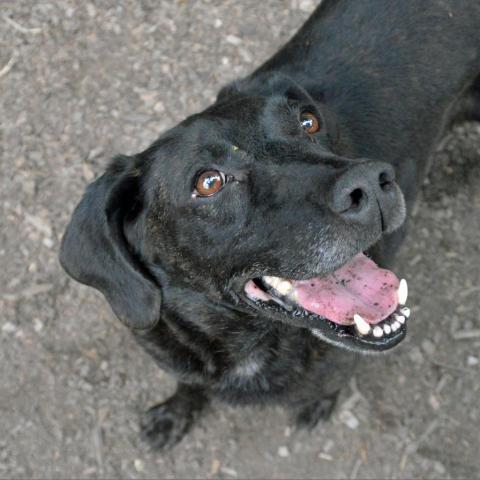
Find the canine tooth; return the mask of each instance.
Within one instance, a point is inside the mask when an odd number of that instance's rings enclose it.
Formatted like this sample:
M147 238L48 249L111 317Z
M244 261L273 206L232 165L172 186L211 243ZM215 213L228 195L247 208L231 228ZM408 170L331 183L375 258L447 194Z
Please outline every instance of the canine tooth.
M398 300L400 305L405 305L408 295L408 287L407 283L405 279L401 279L399 285L398 292Z
M357 331L362 335L366 335L370 332L371 328L369 324L360 316L360 315L356 314L354 316L354 320Z
M298 303L298 295L297 290L292 288L288 294L288 299L296 303Z
M388 335L389 334L390 334L392 330L391 329L390 325L386 324L383 327L384 332Z
M273 286L278 284L280 280L278 277L272 276L264 276L263 278L264 282L265 282L270 285Z
M280 294L285 296L286 295L293 289L293 286L290 281L284 280L278 283L275 288Z
M405 317L402 315L394 314L394 316L395 320L401 324L404 324L405 322Z
M378 338L382 337L384 332L382 328L378 326L376 326L373 330L373 335Z
M278 290L279 285L282 283L282 279L278 277L272 276L267 276L262 278L264 279L264 280L268 285L276 290Z
M396 321L392 323L391 326L393 332L397 331L400 327L400 323L397 321Z
M410 314L410 309L408 307L404 307L400 309L400 311L405 318L409 318Z

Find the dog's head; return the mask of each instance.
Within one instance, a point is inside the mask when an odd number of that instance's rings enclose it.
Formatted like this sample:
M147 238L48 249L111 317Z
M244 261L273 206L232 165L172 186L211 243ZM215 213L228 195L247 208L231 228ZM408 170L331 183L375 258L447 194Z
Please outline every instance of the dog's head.
M260 85L235 85L221 92L216 103L202 113L190 117L166 133L145 151L135 156L117 158L102 176L90 186L74 214L63 240L60 259L65 269L75 278L102 291L121 320L134 329L152 328L160 317L162 289L176 287L199 291L211 302L258 317L262 321L280 321L311 330L317 336L333 344L364 351L383 350L396 344L404 337L406 308L400 311L405 295L394 274L378 267L365 254L383 235L399 227L405 218L403 197L395 181L393 167L379 161L346 158L341 154L342 137L332 113L299 86L284 78L278 78Z

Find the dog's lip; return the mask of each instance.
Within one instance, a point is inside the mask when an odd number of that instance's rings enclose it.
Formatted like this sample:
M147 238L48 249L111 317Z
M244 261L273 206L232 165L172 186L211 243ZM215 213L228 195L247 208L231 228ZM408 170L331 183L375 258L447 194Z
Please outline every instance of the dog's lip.
M258 276L256 277L244 278L237 285L238 289L235 289L243 303L258 313L260 312L275 320L280 320L301 327L309 329L313 335L327 342L350 349L365 352L380 351L390 349L399 343L406 336L406 324L410 311L405 305L407 293L405 279L400 282L403 292L398 291L396 295L397 300L393 311L388 311L381 319L366 321L357 313L348 324L331 320L327 317L308 310L299 302L295 302L298 297L282 294L282 281L277 286L280 292L272 288L271 279L279 277ZM260 281L252 297L252 283ZM263 279L270 279L270 283L262 283ZM250 289L246 288L250 283Z
M276 305L268 304L263 302L250 300L247 295L241 294L239 296L242 302L257 313L261 312L274 320L278 320L304 328L308 329L312 335L332 345L361 353L372 353L386 351L396 346L405 338L407 331L407 317L404 317L404 321L396 331L387 337L383 337L377 338L370 335L365 337L357 335L353 326L340 326L324 317L311 313L301 309L290 312ZM395 319L389 317L378 325L379 328L392 323Z

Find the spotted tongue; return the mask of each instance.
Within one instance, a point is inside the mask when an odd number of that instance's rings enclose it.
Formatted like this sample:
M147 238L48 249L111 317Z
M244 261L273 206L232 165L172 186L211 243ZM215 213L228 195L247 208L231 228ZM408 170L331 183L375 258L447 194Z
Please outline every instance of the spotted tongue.
M345 265L326 277L292 282L297 295L297 303L304 309L322 316L338 324L347 325L352 324L354 314L360 314L369 324L375 324L386 318L395 311L398 304L397 290L399 285L399 280L391 271L379 268L375 263L363 254L358 254Z

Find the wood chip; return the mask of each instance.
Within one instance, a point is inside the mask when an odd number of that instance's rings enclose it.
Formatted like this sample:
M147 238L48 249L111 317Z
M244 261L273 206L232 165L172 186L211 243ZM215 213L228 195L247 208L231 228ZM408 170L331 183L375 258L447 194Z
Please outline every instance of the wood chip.
M212 478L216 476L218 473L220 469L221 463L219 459L215 458L212 461L210 472L208 476L208 478Z
M6 15L2 15L5 22L11 26L16 30L24 34L29 34L36 35L42 33L42 28L30 28L24 27Z
M4 300L13 302L21 299L30 298L37 295L45 293L53 289L54 285L49 283L47 284L42 284L34 285L23 290L17 293L11 294L4 294L3 297Z
M480 338L480 329L474 329L470 330L456 331L452 333L452 337L456 340L462 340L475 339Z
M0 78L7 75L10 72L17 60L16 55L12 55L8 62L7 63L0 71Z

